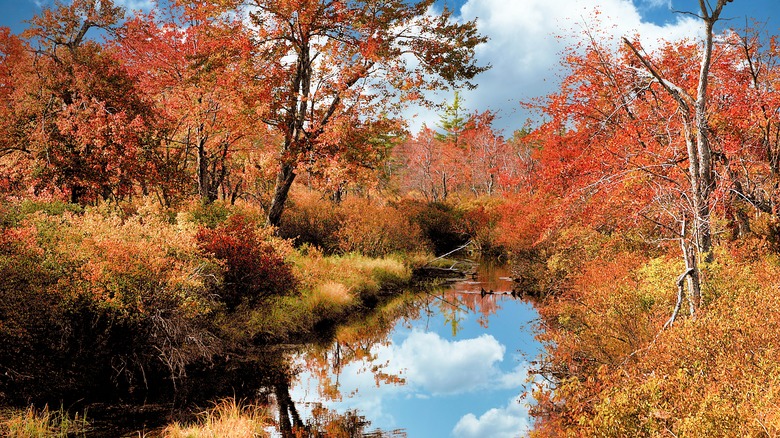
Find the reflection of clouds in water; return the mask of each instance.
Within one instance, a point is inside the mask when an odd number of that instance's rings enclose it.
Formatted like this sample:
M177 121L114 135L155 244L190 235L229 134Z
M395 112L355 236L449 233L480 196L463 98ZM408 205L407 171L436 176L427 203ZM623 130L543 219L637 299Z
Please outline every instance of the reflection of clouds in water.
M457 438L481 438L485 437L500 438L513 438L527 435L530 429L530 423L528 419L527 408L523 402L525 401L514 398L509 401L507 405L501 408L493 408L484 413L478 418L474 414L470 413L462 417L455 426L451 434Z
M388 368L388 372L399 372L406 377L408 386L412 390L435 395L445 395L470 392L486 387L500 375L500 371L495 364L503 360L505 349L493 336L486 334L477 338L455 341L449 341L442 338L437 334L413 331L403 343L392 352Z
M435 333L412 330L400 345L394 344L372 347L373 362L358 361L345 365L338 376L331 376L332 381L338 378L340 391L345 401L337 402L325 402L326 406L342 412L347 409L357 409L377 426L404 427L403 423L398 425L390 413L386 412L383 405L384 401L395 398L409 398L424 399L485 391L519 388L527 381L527 364L523 363L506 373L498 367L504 360L506 348L491 335L485 334L475 338L455 341L448 340ZM318 381L308 372L303 372L292 391L293 400L310 402L319 400L317 389ZM489 411L482 417L499 419L509 427L509 416L515 418L513 425L528 425L527 411L522 405L512 410L505 408ZM381 384L371 369L387 374L396 375L405 380L405 385ZM470 414L461 419L463 431L481 430L482 419ZM303 406L298 407L304 411L308 410Z

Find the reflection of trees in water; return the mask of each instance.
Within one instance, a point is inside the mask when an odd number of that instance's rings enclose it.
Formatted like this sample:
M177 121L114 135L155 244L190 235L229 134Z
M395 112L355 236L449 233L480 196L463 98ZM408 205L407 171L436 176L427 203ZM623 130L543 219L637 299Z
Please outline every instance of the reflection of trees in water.
M337 438L368 437L378 438L385 437L405 437L406 433L402 430L386 431L377 430L366 432L371 422L351 409L342 414L318 404L312 406L310 418L302 419L296 406L290 395L290 385L298 372L305 370L312 374L318 381L321 398L329 400L341 398L338 379L342 369L348 364L361 361L371 363L375 358L372 348L390 343L390 333L401 318L416 318L427 304L427 300L420 300L420 295L409 293L397 298L382 306L373 312L338 328L333 341L324 345L307 345L305 354L297 354L294 359L290 359L290 371L286 376L274 384L273 393L279 413L278 427L284 438L333 437ZM398 376L384 371L382 366L376 366L371 368L378 382L402 384L403 380Z
M318 379L320 393L323 398L332 400L340 398L339 377L343 367L352 363L363 362L370 364L375 360L375 347L390 345L390 335L398 322L404 318L409 320L417 318L428 302L417 294L405 294L378 309L369 316L340 327L336 332L333 342L326 345L313 345L300 358L303 362L303 367ZM384 364L372 365L370 370L374 375L376 383L403 384L403 380L400 376L385 372Z
M430 292L405 295L389 302L368 316L339 327L332 343L310 346L305 353L299 357L304 368L317 378L320 394L325 399L334 400L340 398L339 379L342 368L351 363L364 362L369 368L365 370L373 373L376 384L405 384L404 379L400 375L387 372L387 364L375 363L376 347L390 345L390 334L399 322L410 326L413 321L439 314L452 326L453 337L460 331L460 325L466 314L477 314L479 324L487 329L490 316L501 310L500 301L509 297L513 284L510 278L510 270L506 265L483 263L477 267L473 281L458 282Z
M308 345L305 354L299 354L294 366L301 370L305 369L315 378L319 386L319 393L323 400L337 400L341 398L339 379L343 368L352 363L366 364L364 370L373 374L376 384L404 384L405 380L400 375L388 371L388 363L376 363L377 347L390 345L392 331L400 322L410 328L413 321L441 314L452 327L455 336L466 314L478 314L480 326L488 327L489 317L501 310L501 301L509 298L513 285L508 267L483 264L478 267L474 280L461 282L430 292L405 295L389 302L369 315L339 327L332 342L322 345ZM366 432L370 422L353 410L341 414L318 404L313 407L311 418L302 421L289 394L289 379L286 387L277 390L276 395L280 411L280 427L285 437L406 437L404 430Z
M507 265L487 262L483 262L478 265L472 281L464 281L455 283L442 292L437 298L438 312L444 316L446 320L452 327L453 337L460 329L460 324L465 314L473 313L479 315L478 323L486 329L489 325L489 317L497 313L501 308L500 303L502 299L516 296L510 270Z
M290 379L277 384L275 388L276 401L279 412L278 428L284 438L381 438L385 437L392 438L406 437L406 433L402 430L396 430L388 432L377 430L366 432L371 423L363 416L358 414L357 410L349 410L342 414L327 408L321 404L317 404L312 408L310 418L302 421L294 402L290 396Z

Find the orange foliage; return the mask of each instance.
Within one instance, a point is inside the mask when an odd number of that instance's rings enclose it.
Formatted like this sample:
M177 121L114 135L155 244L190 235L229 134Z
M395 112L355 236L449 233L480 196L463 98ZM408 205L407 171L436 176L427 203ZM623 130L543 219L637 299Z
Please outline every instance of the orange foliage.
M389 254L393 252L412 251L425 251L425 245L420 228L414 224L399 210L391 206L382 206L368 200L353 198L344 202L342 207L343 223L337 234L339 249L345 253L356 252L375 257Z

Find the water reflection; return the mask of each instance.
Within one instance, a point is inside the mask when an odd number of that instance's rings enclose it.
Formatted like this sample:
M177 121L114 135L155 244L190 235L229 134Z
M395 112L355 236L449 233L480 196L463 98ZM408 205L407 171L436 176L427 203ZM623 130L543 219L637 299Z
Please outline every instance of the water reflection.
M527 402L521 399L528 377L528 364L541 350L530 329L536 315L531 305L512 297L512 284L507 267L483 264L477 270L474 276L435 293L398 300L366 320L339 330L332 344L310 348L293 359L297 375L288 394L303 418L326 419L355 426L353 435L346 433L332 436L364 436L370 426L379 428L372 436L452 436L460 437L493 436L518 436L528 429Z

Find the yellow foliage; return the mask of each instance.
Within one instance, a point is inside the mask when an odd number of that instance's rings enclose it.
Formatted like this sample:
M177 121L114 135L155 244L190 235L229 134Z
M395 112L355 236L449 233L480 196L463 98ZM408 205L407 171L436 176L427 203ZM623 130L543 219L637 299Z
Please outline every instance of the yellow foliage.
M704 266L706 302L695 321L683 315L669 330L660 330L674 306L676 290L674 279L682 270L681 263L673 256L644 259L623 255L608 261L586 260L566 295L541 306L542 314L556 319L543 336L551 354L546 369L556 370L559 380L557 386L539 391L540 404L534 410L542 422L536 437L561 435L618 437L631 436L725 437L776 436L780 433L779 411L780 403L780 311L779 267L774 256L755 257L754 249L724 246L717 248L715 262Z

